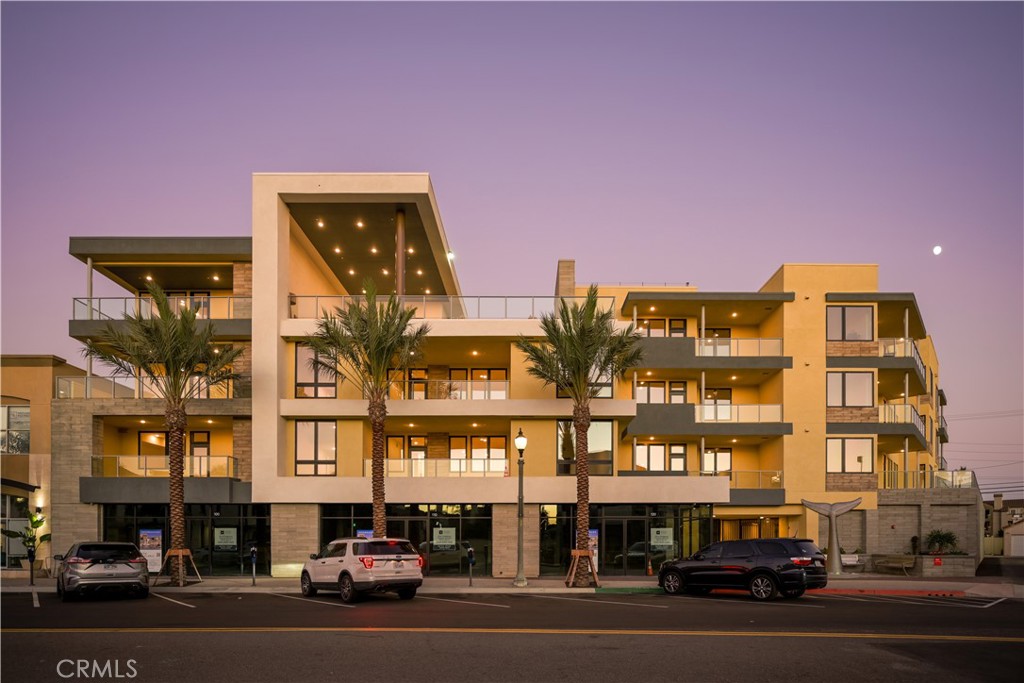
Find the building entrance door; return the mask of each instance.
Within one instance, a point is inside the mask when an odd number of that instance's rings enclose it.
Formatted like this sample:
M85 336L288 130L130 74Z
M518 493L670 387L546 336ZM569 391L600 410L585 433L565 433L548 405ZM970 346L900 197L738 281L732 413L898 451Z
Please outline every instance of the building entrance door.
M649 559L650 544L647 540L647 519L604 519L599 541L600 549L599 571L612 575L644 575Z

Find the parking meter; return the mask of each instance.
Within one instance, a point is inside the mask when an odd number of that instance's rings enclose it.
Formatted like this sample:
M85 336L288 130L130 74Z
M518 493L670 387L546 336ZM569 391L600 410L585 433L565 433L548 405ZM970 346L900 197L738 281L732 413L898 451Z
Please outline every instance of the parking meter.
M469 570L469 584L472 588L473 582L473 568L475 564L475 553L473 547L466 545L466 551Z
M36 550L34 546L27 546L26 549L29 571L30 585L34 585L34 577L35 571L34 564L36 556Z
M250 548L250 559L252 570L252 585L256 586L256 571L257 553L257 549L255 545Z

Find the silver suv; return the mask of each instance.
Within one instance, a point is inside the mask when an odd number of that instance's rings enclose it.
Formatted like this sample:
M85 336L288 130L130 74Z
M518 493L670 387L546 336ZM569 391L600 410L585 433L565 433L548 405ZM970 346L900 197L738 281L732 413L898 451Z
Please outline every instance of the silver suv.
M357 601L362 593L372 592L396 591L402 600L412 599L422 582L423 559L408 540L397 538L346 538L332 541L317 554L312 554L304 566L301 575L301 589L304 596L311 597L317 594L318 590L337 590L343 602L350 603Z
M56 585L58 594L64 602L75 596L104 591L125 591L144 599L149 593L148 563L134 544L118 542L85 542L74 544L65 555L54 555L54 560L58 563Z

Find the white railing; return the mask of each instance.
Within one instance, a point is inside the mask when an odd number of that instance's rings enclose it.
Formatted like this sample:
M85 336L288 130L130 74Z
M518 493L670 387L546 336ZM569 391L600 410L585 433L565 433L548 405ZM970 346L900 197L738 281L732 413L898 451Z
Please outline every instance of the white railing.
M134 378L122 376L59 376L55 378L54 399L101 399L112 398L135 399L162 398L151 381L145 378ZM198 379L193 380L193 397L203 399L251 398L251 376L243 376L212 386L207 381Z
M917 427L922 434L926 434L924 421L914 406L909 404L881 404L879 407L879 422L885 424L911 424Z
M109 321L122 320L129 314L146 318L155 318L159 314L151 297L105 297L103 298L74 298L73 303L73 320L90 320ZM196 311L197 318L214 320L233 319L247 319L252 317L252 297L220 296L170 296L169 300L172 306L181 308L188 307Z
M885 470L879 473L879 488L886 489L921 489L944 488L979 488L978 483L973 470L954 470L950 471L940 470L919 471Z
M879 357L904 357L913 359L921 376L926 376L925 369L918 347L914 339L902 338L879 338Z
M504 400L508 398L509 382L505 380L410 380L403 382L393 382L389 398L393 400L430 400L437 399L460 400Z
M145 478L149 477L164 478L169 477L169 457L165 455L99 455L92 458L92 476L108 478ZM237 463L235 456L217 455L194 456L186 455L184 459L184 476L193 478L200 477L236 477Z
M697 421L705 423L756 423L783 422L782 404L699 404L696 413Z
M384 476L389 477L417 477L422 478L505 477L509 476L509 460L496 458L444 459L389 459L384 461ZM372 459L364 459L363 477L372 477Z
M775 357L783 355L783 342L781 338L697 338L696 343L696 352L698 356L705 357Z
M584 302L586 297L512 297L492 296L488 297L456 296L418 296L406 295L398 298L406 308L415 309L414 319L538 319L544 314L556 312L561 300L571 304ZM289 317L295 319L315 319L323 317L325 312L334 313L337 308L346 308L355 301L362 301L364 297L340 296L318 296L294 295L290 297ZM614 297L598 297L599 310L608 310L614 306Z
M699 476L728 476L730 481L730 488L743 489L784 489L783 472L778 470L737 471L731 470L728 471L701 471Z

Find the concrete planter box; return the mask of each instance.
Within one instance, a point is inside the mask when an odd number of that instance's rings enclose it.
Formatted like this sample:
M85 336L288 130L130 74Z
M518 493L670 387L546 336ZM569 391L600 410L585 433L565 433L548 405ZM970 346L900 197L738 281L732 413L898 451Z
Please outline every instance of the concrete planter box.
M920 555L912 573L918 576L927 577L975 577L978 560L975 556L963 555ZM942 565L936 565L936 560L940 560Z

